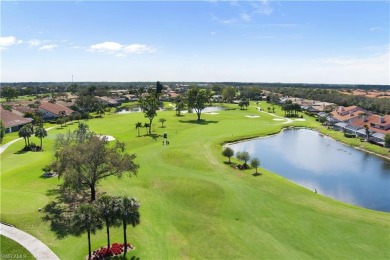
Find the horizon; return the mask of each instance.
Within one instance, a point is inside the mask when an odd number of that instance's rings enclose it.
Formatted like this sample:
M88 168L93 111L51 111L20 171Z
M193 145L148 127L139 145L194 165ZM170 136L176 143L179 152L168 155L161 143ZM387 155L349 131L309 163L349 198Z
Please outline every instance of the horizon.
M2 30L0 39L1 63L0 84L38 82L155 82L231 82L269 84L390 85L390 54L389 1L355 1L338 2L284 1L180 1L134 2L130 1L114 2L28 2L9 1L1 3L1 16Z

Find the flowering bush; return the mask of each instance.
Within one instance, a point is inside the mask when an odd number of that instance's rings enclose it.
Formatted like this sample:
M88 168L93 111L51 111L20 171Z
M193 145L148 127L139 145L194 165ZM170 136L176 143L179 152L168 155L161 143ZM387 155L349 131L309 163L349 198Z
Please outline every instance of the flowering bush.
M109 250L107 247L103 247L93 251L92 255L92 259L95 260L107 258L112 256L116 256L121 254L124 253L124 248L125 244L119 243L114 243L110 246ZM130 250L134 248L129 242L127 245L128 250Z

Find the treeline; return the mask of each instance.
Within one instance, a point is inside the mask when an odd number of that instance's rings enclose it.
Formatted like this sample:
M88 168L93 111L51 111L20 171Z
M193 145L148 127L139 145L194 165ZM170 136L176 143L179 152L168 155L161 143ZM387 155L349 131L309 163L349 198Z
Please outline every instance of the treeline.
M338 91L330 89L316 89L294 88L287 88L280 87L276 88L268 89L287 96L310 99L334 103L340 106L351 106L355 105L363 108L369 111L380 114L390 114L390 99L386 98L372 98L363 96L359 96L343 94Z

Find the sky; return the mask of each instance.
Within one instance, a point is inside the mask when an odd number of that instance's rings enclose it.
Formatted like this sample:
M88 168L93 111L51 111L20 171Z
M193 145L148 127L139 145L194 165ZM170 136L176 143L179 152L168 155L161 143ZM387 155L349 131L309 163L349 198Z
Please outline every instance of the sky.
M390 1L286 1L0 1L1 15L0 49L1 55L0 82L66 82L105 81L124 82L128 81L259 82L348 84L390 84Z

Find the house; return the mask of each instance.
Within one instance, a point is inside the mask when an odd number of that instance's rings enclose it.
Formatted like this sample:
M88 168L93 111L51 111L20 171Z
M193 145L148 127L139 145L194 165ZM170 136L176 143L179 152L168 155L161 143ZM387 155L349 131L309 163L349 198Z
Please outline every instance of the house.
M365 115L361 117L351 121L350 125L361 127L365 127L365 126L369 127L369 130L373 132L382 133L384 134L389 133L390 135L390 115L383 116L375 115Z
M43 120L52 120L61 116L67 116L73 114L74 112L73 110L65 106L55 103L46 102L42 102L38 108L42 115Z
M12 113L16 114L20 116L24 117L25 114L29 113L34 114L36 111L34 109L27 106L16 106L12 107Z
M364 114L365 114L369 113L365 110L357 106L352 106L348 107L338 106L335 111L331 112L330 116L332 117L331 121L334 122L343 122L348 123L358 118Z
M2 108L0 108L0 118L5 128L6 133L14 132L19 130L22 127L27 124L32 122L33 120L30 118L25 118Z

